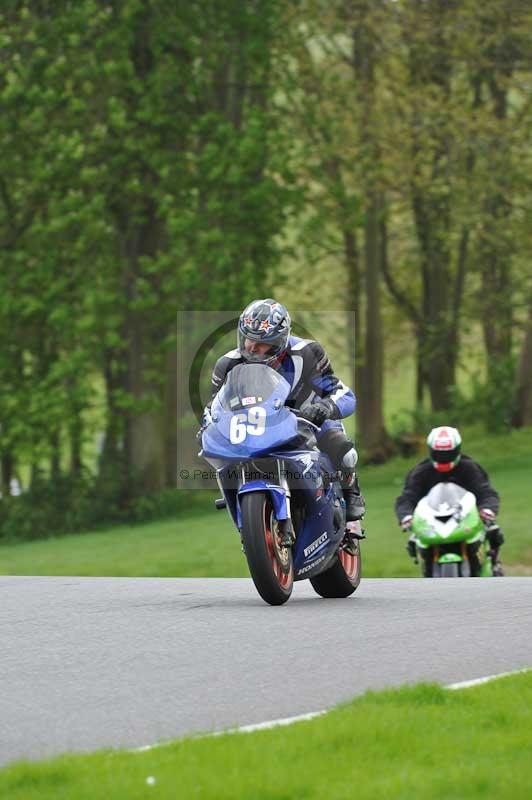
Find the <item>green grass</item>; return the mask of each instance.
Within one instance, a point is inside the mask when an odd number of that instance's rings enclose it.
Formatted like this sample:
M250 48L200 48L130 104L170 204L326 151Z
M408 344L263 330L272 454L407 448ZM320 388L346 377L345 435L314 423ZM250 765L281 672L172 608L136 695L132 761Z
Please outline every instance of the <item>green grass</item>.
M130 527L116 527L106 531L79 534L25 543L0 546L0 574L37 575L120 576L196 577L201 576L243 576L247 574L245 561L240 549L239 537L226 512L216 511L211 501L209 512L188 512L184 517Z
M248 575L238 536L226 512L214 510L212 495L205 496L205 509L189 510L179 518L129 528L123 527L101 532L80 534L34 542L0 546L0 574L192 577L200 576L241 577ZM532 470L532 428L486 439L482 430L467 431L465 451L477 458L486 468L502 499L501 523L507 539L502 553L507 574L521 575L532 574L532 542L530 518L530 477ZM369 537L363 544L364 573L366 577L397 577L418 575L418 569L407 556L404 548L405 537L398 528L393 512L394 501L401 490L406 472L418 459L395 459L381 467L361 467L360 474L368 509L365 523Z
M532 749L532 671L465 690L451 691L429 684L376 693L370 692L320 718L266 731L182 740L142 753L107 751L85 756L67 756L36 764L20 763L0 770L0 796L13 800L92 800L103 796L108 800L124 800L194 798L272 800L352 800L469 800L491 798L502 800L528 800L531 791L530 756Z

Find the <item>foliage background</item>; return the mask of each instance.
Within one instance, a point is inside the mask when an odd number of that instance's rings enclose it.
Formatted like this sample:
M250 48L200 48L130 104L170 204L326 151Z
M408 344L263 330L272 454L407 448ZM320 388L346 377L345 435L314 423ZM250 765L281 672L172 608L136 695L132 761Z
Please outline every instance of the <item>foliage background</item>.
M532 9L521 0L452 1L282 0L191 0L186 2L123 0L107 4L89 0L7 1L0 12L0 450L2 493L0 537L34 537L179 511L188 501L174 490L180 457L195 461L195 420L186 414L187 379L179 356L203 335L212 312L243 307L252 297L272 295L298 310L328 309L336 314L335 328L321 332L337 371L358 393L357 442L367 462L381 463L397 452L412 454L429 424L483 422L489 435L532 423L531 119L532 75ZM176 334L178 310L202 312L204 321ZM24 489L21 497L9 498L14 478ZM178 456L177 437L186 451Z

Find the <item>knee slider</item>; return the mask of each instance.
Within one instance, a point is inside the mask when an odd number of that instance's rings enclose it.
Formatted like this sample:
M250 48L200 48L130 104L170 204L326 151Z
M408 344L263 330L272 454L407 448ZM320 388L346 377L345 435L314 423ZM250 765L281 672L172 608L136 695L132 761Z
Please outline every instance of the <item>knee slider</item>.
M342 459L342 468L349 470L354 470L358 460L358 454L355 448L351 447L344 455Z

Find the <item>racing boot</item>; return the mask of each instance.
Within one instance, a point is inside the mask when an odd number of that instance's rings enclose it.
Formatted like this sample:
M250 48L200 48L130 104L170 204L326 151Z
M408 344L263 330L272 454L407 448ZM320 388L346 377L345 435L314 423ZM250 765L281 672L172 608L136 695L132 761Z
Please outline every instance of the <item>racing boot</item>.
M502 577L504 574L501 562L499 558L499 554L500 548L504 542L504 536L500 528L496 522L486 526L486 534L490 547L489 555L491 556L492 564L492 575L495 577Z
M496 548L489 551L488 555L491 557L492 565L492 577L503 577L504 573L501 562L499 558L499 548Z
M355 472L343 475L341 483L343 493L346 505L346 522L355 521L362 519L365 513L365 502L360 490L358 479Z
M358 540L365 538L365 533L361 526L360 521L363 517L365 513L365 502L360 490L356 474L353 470L352 472L344 474L341 484L346 505L346 532L342 543L342 547L345 552L353 556L358 554Z
M504 573L501 562L498 558L492 562L492 573L493 577L504 577Z

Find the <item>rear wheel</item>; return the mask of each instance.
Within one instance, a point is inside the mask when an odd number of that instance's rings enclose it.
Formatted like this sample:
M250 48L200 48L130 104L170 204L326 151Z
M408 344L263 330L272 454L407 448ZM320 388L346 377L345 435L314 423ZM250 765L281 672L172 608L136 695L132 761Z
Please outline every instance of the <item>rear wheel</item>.
M357 589L361 578L361 560L360 545L357 540L355 545L356 555L348 554L343 550L339 550L331 566L324 572L311 578L310 581L315 591L324 598L337 598L350 596Z
M294 578L291 548L281 546L281 538L270 495L264 492L252 492L244 495L241 500L242 518L242 541L251 576L258 592L265 601L272 605L280 605L286 602L292 593Z

